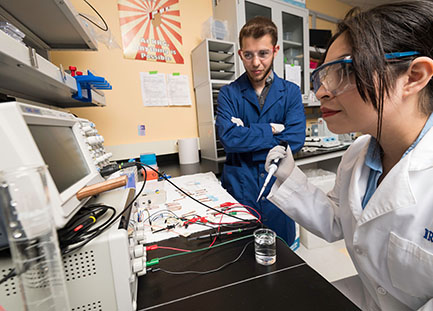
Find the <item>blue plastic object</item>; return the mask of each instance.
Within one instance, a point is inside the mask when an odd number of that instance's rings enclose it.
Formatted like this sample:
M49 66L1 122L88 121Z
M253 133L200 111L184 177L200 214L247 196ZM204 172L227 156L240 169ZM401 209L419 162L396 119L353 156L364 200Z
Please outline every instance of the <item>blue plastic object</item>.
M102 77L96 76L94 75L88 70L86 75L75 76L77 84L77 93L71 96L75 99L84 102L92 102L91 90L101 89L104 90L111 90L112 86ZM84 91L88 96L82 96Z
M143 153L145 154L140 154L140 162L149 165L156 165L157 163L156 157L155 153Z

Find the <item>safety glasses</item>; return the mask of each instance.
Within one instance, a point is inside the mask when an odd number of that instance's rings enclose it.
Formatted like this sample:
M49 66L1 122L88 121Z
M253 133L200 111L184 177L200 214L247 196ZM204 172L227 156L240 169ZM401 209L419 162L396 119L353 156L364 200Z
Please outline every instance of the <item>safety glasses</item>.
M311 75L311 81L315 95L322 85L328 92L329 92L336 96L341 94L346 91L353 89L355 87L355 83L351 56L347 56L343 58L323 64L313 71ZM407 52L398 52L385 54L385 58L388 60L417 55L420 53L413 51L409 51Z
M258 52L240 50L240 53L241 55L244 60L249 61L253 60L256 55L260 60L265 60L272 56L274 51L275 51L275 47L271 48L273 49L265 49L257 51Z

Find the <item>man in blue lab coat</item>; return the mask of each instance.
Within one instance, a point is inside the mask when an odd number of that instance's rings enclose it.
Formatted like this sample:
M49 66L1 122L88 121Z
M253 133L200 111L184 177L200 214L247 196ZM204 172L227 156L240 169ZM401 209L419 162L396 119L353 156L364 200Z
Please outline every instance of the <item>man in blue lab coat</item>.
M260 213L264 224L273 230L291 246L295 237L295 223L266 198L276 178L270 181L260 200L256 202L257 198L266 178L265 160L269 150L283 141L287 141L293 153L297 152L302 148L305 138L305 116L300 89L297 85L278 77L272 69L274 59L279 49L277 42L277 28L271 20L263 17L255 17L244 25L239 34L240 49L238 53L244 65L245 73L232 83L221 88L218 98L218 112L216 122L219 137L226 151L226 160L221 179L223 187L239 202L252 207Z

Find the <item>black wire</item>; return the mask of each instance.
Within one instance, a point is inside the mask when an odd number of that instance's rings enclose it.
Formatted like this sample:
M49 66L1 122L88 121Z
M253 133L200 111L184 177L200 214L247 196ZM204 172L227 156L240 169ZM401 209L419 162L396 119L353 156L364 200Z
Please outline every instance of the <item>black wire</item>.
M221 270L227 266L238 261L244 253L249 245L253 243L253 241L249 241L251 242L246 243L238 257L233 260L228 262L217 268L211 270L205 271L171 271L160 268L156 268L156 269L151 271L154 272L161 271L170 274L180 275L187 274L198 274L202 275L211 273L216 272Z
M251 223L258 222L245 219L243 219L234 215L229 214L222 211L209 206L202 202L196 199L192 196L187 193L176 185L171 181L164 175L159 172L159 171L148 165L144 163L140 162L135 162L141 165L145 166L149 168L155 172L161 177L164 179L177 189L182 192L182 193L198 203L212 210L217 212L234 218L245 222Z
M142 192L145 186L147 179L147 173L145 169L143 169L145 174L143 184L141 188L134 198L131 201L112 221L104 226L99 230L89 237L83 242L79 245L75 247L69 249L65 249L62 253L64 255L79 249L81 248L88 243L101 234L105 229L109 227L121 217L124 213L130 209L135 201L139 196ZM139 167L143 168L139 162Z
M97 14L104 24L105 25L105 29L100 26L96 23L84 15L80 13L79 12L79 16L80 16L87 20L93 24L100 29L104 31L108 31L108 26L106 22L102 16L100 14L88 1L84 0L83 0L87 5L91 7L96 14Z
M94 232L98 231L101 227L107 223L112 220L116 213L116 211L113 207L103 204L92 204L82 208L63 228L58 231L58 237L61 251L65 250L69 246L85 240L88 236ZM111 210L112 212L109 218L102 224L97 227L93 227L94 222L87 222L92 215L96 219L101 217L105 214L107 210ZM85 226L76 231L74 230L81 225Z
M88 234L100 230L105 224L110 222L115 216L116 215L116 211L115 208L111 207L112 206L102 205L108 209L112 210L113 212L110 216L110 218L104 222L104 223L97 227L93 228L92 229L92 230L87 231Z

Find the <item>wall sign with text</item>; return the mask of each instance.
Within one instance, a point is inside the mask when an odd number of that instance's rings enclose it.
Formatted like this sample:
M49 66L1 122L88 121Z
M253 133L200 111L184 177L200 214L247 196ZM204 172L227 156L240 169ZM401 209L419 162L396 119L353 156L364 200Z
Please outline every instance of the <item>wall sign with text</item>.
M182 53L182 42L180 16L179 4L179 0L118 0L118 7L123 46L124 58L170 63L184 64L184 59Z

